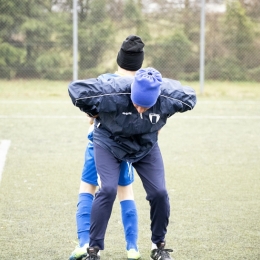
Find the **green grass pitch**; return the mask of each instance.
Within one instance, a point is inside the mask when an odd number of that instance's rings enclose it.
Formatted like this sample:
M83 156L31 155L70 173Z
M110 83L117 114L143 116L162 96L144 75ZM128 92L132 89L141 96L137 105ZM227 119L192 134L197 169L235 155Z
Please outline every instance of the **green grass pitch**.
M194 110L171 117L159 135L159 142L163 155L171 207L171 214L167 237L167 247L174 249L173 258L180 260L196 259L201 260L243 259L254 260L260 259L260 88L259 83L250 83L206 82L204 95L199 93L199 83L187 83L196 89L198 96L198 102ZM11 140L0 185L0 259L33 259L37 260L46 259L57 260L68 259L70 252L74 249L76 238L75 214L81 173L87 141L88 121L85 115L72 105L67 93L68 82L35 81L0 81L0 140ZM124 237L118 200L116 199L106 235L105 249L101 254L103 260L126 259ZM139 248L144 259L149 259L150 247L149 207L139 176L135 175L134 191L139 215Z

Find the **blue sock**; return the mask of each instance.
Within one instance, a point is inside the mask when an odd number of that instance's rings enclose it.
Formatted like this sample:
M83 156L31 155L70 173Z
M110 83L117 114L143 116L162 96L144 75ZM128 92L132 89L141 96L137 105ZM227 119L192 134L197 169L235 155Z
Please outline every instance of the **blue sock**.
M125 200L120 202L121 206L121 210L122 220L124 228L126 244L126 248L127 250L132 249L138 250L137 242L138 236L138 217L137 212L136 205L134 200Z
M89 241L90 219L92 206L94 196L92 194L88 193L80 193L79 195L77 207L76 218L77 227L77 231L79 242L80 247L84 246L87 243L89 243Z

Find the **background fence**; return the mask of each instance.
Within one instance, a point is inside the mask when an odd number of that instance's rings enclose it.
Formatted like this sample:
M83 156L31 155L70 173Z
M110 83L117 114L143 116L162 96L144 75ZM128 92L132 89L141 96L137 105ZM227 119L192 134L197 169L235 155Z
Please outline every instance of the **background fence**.
M116 71L116 56L122 42L130 33L140 35L145 43L145 59L144 66L152 66L158 69L164 77L177 78L183 80L199 80L200 58L200 36L201 0L78 0L78 78L96 77L100 73ZM18 78L41 78L63 80L72 79L73 69L73 1L69 0L25 0L21 1L13 0L0 0L0 77L9 79ZM205 51L205 78L215 80L237 80L260 81L260 0L206 0Z

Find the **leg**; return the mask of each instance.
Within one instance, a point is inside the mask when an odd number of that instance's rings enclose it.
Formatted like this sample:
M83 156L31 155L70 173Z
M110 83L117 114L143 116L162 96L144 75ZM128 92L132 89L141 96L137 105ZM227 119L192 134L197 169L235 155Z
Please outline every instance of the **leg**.
M88 193L93 195L94 197L94 193L95 195L97 185L90 184L86 182L81 180L79 190L79 194L84 193Z
M132 184L128 184L130 185L124 186L118 185L118 188L117 195L120 202L126 200L134 200L134 195L132 187Z
M162 158L160 150L157 143L153 148L149 154L133 165L141 179L144 187L146 191L147 195L146 199L150 202L150 211L151 227L152 235L151 239L154 244L165 241L165 236L167 231L167 227L169 222L170 211L170 207L168 194L166 189L164 167Z
M132 187L131 183L130 185L123 187L124 186L119 186L121 190L120 192L124 193L122 194L121 195L121 199L125 194L127 199L123 200L120 200L122 221L123 223L125 236L126 244L126 250L134 249L134 250L138 251L137 241L138 239L138 218L136 206L134 199L130 197L129 196L130 193L133 193ZM119 198L120 199L120 195Z
M118 184L118 192L117 194L120 202L121 208L121 213L125 236L126 244L126 248L128 252L128 255L131 254L133 259L137 259L140 257L140 253L138 251L137 241L138 239L138 218L136 206L134 199L134 195L132 187L132 183L134 180L134 174L132 165L123 161L121 164L120 176Z
M96 188L96 186L89 184L85 182L81 181L80 186L80 190L78 200L76 216L77 230L78 238L79 242L79 246L82 247L87 244L89 244L89 236L90 220L92 205Z
M118 194L117 194L120 201L127 200L134 200L134 195L132 187L132 185L131 185L134 181L134 171L132 165L128 163L123 161L120 166L120 174L118 184Z
M138 247L138 216L135 202L133 196L132 184L131 184L127 186L118 186L118 190L120 190L121 196L119 196L119 200L121 198L120 204L121 206L121 211L122 221L124 229L126 244L127 255L127 259L140 259L141 256ZM132 196L128 195L132 194ZM122 198L126 198L125 200Z
M138 162L133 165L136 169L141 179L147 194L146 198L150 204L150 210L151 228L152 234L151 238L152 242L152 250L150 255L151 259L156 260L172 260L172 259L169 253L173 251L172 249L165 249L165 236L167 232L167 228L169 221L170 212L170 208L169 199L165 184L165 178L163 162L162 157L157 143L147 156L146 156Z
M78 236L79 244L71 254L69 260L75 260L80 259L87 254L86 250L89 244L89 240L90 220L91 213L93 200L96 188L98 185L97 179L97 175L94 158L93 147L93 143L89 142L86 148L84 166L82 171L82 175L79 190L79 194L78 199L76 216L77 232Z
M80 186L79 191L79 197L77 207L76 218L77 226L77 230L80 248L84 246L84 245L89 243L89 239L90 219L91 212L93 200L96 188L98 186L97 179L97 173L95 165L94 156L93 143L89 142L86 149L85 155L85 159Z
M102 250L104 249L104 238L108 222L111 214L114 201L116 197L117 191L117 186L119 177L120 169L120 162L107 150L96 144L94 144L94 149L95 159L97 170L99 174L102 185L98 192L97 191L95 199L93 203L91 215L90 236L90 242L89 244L92 249L95 246Z
M97 173L95 165L94 157L93 134L93 120L90 119L90 123L91 125L89 129L88 136L89 141L85 151L85 157L79 191L79 197L77 207L76 218L77 226L77 230L80 248L87 244L89 244L89 238L90 218L93 200L96 189L98 185L97 178Z

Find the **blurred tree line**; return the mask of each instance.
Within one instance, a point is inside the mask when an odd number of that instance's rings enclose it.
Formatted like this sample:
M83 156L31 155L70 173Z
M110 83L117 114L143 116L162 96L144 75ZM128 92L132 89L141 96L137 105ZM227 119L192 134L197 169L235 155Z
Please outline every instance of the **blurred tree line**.
M144 66L152 66L158 69L164 77L168 77L189 80L199 80L200 8L201 0L167 0L78 0L79 78L96 77L99 73L116 71L116 56L123 40L130 34L136 34L142 37L145 43L145 59ZM38 78L70 80L72 75L73 60L72 56L73 34L72 0L0 0L0 78ZM260 81L260 0L206 0L206 32L205 75L206 79ZM219 12L219 7L225 8Z

